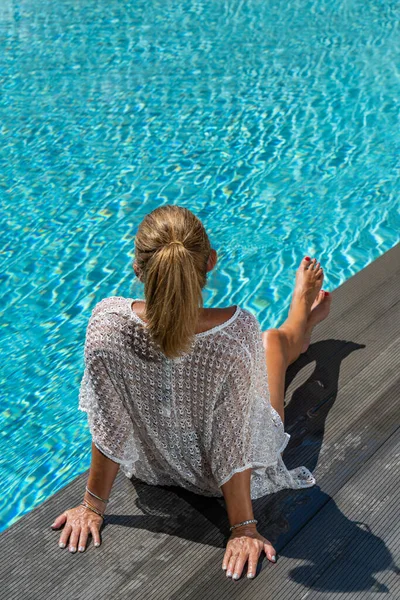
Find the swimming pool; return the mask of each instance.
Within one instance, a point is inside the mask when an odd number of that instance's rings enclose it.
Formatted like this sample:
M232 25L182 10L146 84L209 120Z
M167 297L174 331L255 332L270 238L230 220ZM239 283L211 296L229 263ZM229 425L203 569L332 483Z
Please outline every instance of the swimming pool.
M255 313L263 328L279 325L288 310L296 266L305 254L320 258L326 274L324 289L332 290L399 241L399 198L398 73L400 6L390 1L303 2L179 0L95 1L3 0L0 9L0 102L2 183L0 188L2 227L2 323L1 473L0 532L90 467L90 436L85 415L77 410L79 385L83 372L83 344L90 311L98 300L111 295L143 297L143 287L132 275L134 235L143 216L162 203L175 203L188 207L202 219L220 259L204 293L206 307L239 304Z

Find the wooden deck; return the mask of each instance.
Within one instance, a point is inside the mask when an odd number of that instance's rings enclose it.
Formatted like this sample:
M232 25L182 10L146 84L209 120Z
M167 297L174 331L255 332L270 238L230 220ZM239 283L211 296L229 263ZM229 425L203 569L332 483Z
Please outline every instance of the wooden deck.
M263 552L254 581L243 577L236 582L227 578L221 567L228 530L224 501L197 496L181 489L149 486L118 473L102 532L102 546L94 549L91 539L85 552L72 554L57 547L60 533L50 530L52 519L65 509L81 502L88 473L83 474L0 535L1 570L0 597L4 599L110 600L141 599L205 600L210 599L339 599L400 598L400 527L399 510L400 488L400 373L399 369L400 323L400 245L399 244L334 291L331 316L316 329L310 349L288 370L286 404L286 429L292 437L283 457L290 468L304 464L314 472L318 485L306 490L286 490L253 502L259 531L273 542L278 552L277 564L268 563Z

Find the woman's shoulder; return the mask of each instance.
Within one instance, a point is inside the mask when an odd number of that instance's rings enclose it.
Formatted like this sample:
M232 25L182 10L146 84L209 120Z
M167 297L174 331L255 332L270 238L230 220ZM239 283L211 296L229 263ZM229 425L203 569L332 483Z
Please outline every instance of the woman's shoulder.
M254 314L249 310L242 307L240 307L240 311L241 321L244 323L252 330L257 329L255 330L261 331L260 323L259 323L258 319L255 314Z
M261 329L257 318L251 311L236 304L233 311L228 311L232 314L229 319L221 324L214 327L211 332L215 334L209 337L209 342L217 347L221 352L221 342L222 338L229 338L229 344L223 345L227 352L233 353L237 352L251 355L254 351L254 347L258 345L262 340Z
M232 328L229 336L236 340L236 346L241 348L242 351L249 356L254 356L254 352L262 343L262 336L260 324L255 314L249 310L239 306L239 313L237 318L232 324Z
M101 299L94 307L89 318L86 333L86 345L91 351L109 349L115 348L117 344L115 336L115 333L120 331L121 319L121 314L124 321L128 313L129 301L125 298L121 296L112 296Z
M129 312L129 299L121 296L111 296L102 299L95 305L92 311L91 315L91 319L97 316L100 316L109 313L125 313Z
M218 353L218 360L230 365L230 377L234 378L243 372L251 373L253 366L257 360L262 347L262 338L260 325L256 316L249 310L239 305L236 316L225 326L216 329L215 335L210 336L207 348Z

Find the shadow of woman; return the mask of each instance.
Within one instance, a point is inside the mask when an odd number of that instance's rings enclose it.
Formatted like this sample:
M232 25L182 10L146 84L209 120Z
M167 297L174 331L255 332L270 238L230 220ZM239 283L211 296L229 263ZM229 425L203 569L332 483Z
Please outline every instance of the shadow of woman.
M314 369L310 375L303 376L294 389L285 406L285 430L292 436L284 454L284 461L290 469L293 461L296 465L304 463L312 472L317 464L324 436L326 419L337 397L340 370L342 361L356 350L363 349L365 345L339 340L330 339L310 345L308 351L300 356L298 360L289 367L286 374L285 395L289 396L288 389L298 374L308 365L315 363Z
M329 527L322 528L317 522L311 526L311 530L307 532L308 542L291 544L284 552L285 558L300 559L307 563L288 570L289 577L294 581L313 590L335 592L354 592L359 591L389 593L389 588L378 580L374 575L389 570L398 575L400 571L393 561L392 556L385 543L381 538L373 533L368 524L347 519L339 509L335 502L328 495L326 501L330 500L329 509L329 515L325 515L324 523L329 522ZM313 539L318 541L318 544L312 543Z

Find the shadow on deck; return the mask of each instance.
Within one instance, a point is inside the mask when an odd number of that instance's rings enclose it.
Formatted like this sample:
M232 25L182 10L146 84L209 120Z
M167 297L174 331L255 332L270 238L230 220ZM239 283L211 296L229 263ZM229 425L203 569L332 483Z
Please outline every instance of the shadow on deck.
M289 469L304 464L314 473L318 485L304 490L285 490L252 502L258 530L273 543L278 552L277 565L270 564L262 553L255 580L250 581L244 576L236 582L227 578L221 568L229 527L223 499L198 496L178 487L149 486L135 479L129 480L119 471L112 492L112 497L101 533L102 545L97 550L90 539L86 552L73 554L57 547L60 533L50 530L52 518L81 501L88 473L83 474L1 534L1 598L8 599L139 599L273 599L369 599L380 593L400 599L400 522L398 515L400 491L399 371L400 321L399 316L400 248L399 244L335 290L330 317L316 328L311 346L287 372L285 422L291 440L283 455Z

